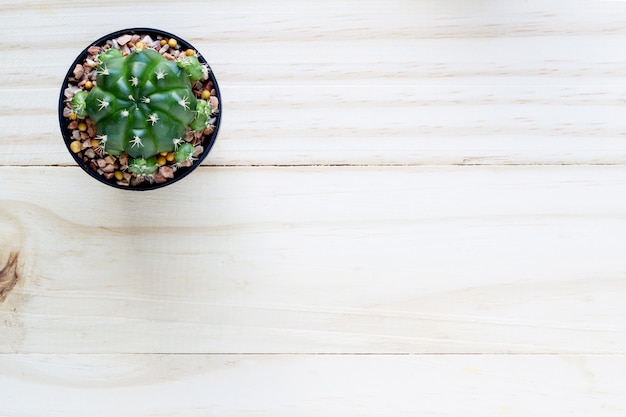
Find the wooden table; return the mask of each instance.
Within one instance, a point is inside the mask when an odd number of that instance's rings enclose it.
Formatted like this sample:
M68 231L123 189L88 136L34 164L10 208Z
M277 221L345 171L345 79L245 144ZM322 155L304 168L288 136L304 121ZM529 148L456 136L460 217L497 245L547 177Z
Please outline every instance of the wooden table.
M626 408L626 2L614 1L571 1L423 0L213 1L89 2L4 0L0 5L0 264L4 299L0 305L0 416L56 416L465 416L625 416ZM62 143L57 117L57 102L62 79L74 58L88 43L111 31L139 25L172 31L196 46L210 62L222 89L223 121L217 142L202 167L181 182L157 191L136 193L107 188L81 172Z

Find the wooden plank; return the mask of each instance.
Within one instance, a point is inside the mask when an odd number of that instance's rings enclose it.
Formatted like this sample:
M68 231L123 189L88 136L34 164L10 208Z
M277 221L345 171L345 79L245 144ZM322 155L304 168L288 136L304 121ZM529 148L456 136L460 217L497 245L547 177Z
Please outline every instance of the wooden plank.
M186 26L171 26L171 2L156 1L148 11L141 7L142 16L154 26L168 28L193 42L207 56L222 86L224 110L223 130L207 165L410 164L622 164L626 158L625 123L621 113L626 86L624 45L626 6L623 2L445 2L396 0L384 3L352 0L305 2L296 10L277 0L260 5L250 0L219 3L179 2L180 18ZM61 80L76 54L90 41L109 31L136 24L134 9L124 1L98 5L98 26L82 19L94 5L77 8L73 2L55 1L48 5L5 2L0 6L0 25L4 39L0 54L0 117L4 134L0 139L0 165L67 165L73 162L61 144L56 115L56 101ZM37 50L38 65L23 65L20 53Z
M623 138L626 123L622 117L622 98L626 93L626 84L619 86L544 87L512 86L386 86L384 100L358 86L273 86L271 106L259 106L267 97L269 88L223 87L223 94L230 99L217 142L205 165L407 164L411 165L470 164L617 164L626 161L626 142ZM4 136L0 141L0 165L75 165L62 140L55 107L33 106L30 96L15 90L5 92L6 101L19 107L15 110L0 106L0 114L4 114L7 123ZM60 92L56 89L39 91L44 103L53 103ZM377 116L372 120L372 109Z
M19 252L19 280L0 306L0 351L54 353L179 353L332 352L621 353L626 352L625 265L626 203L626 168L621 166L575 167L416 167L201 168L186 180L159 191L137 193L108 189L75 168L1 168L0 221L4 226L1 258L6 264L10 253Z
M44 415L53 417L129 415L156 416L273 416L335 416L432 415L456 417L511 416L525 417L550 415L622 417L626 411L626 358L622 356L492 356L488 355L468 356L389 356L367 355L313 356L235 355L213 356L183 355L0 355L0 414L15 417L32 417Z

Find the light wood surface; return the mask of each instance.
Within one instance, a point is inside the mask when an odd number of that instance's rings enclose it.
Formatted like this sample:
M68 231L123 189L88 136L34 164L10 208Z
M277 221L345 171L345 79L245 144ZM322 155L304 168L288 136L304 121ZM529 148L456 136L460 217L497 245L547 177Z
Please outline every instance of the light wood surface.
M387 1L327 0L297 2L237 0L227 1L75 2L1 1L0 7L0 416L370 416L623 416L626 412L626 127L624 113L626 86L626 1L603 1L391 0ZM56 116L60 83L74 57L91 41L113 30L143 26L169 30L192 42L210 62L222 90L223 120L219 138L204 165L185 180L157 191L134 193L108 189L80 171L63 145Z

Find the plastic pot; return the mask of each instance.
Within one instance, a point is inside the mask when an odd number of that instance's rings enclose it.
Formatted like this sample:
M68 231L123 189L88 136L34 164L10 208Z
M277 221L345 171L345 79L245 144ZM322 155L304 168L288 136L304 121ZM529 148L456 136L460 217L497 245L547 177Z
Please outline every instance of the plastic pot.
M110 33L91 43L81 52L70 66L62 84L58 104L58 113L60 128L65 145L76 162L87 174L106 185L126 190L137 191L142 191L160 188L170 185L184 178L197 168L206 157L211 149L217 137L223 112L221 96L217 81L208 63L201 53L188 42L176 35L161 30L149 28L129 28ZM82 64L89 55L88 51L91 46L104 46L107 41L119 38L123 34L135 35L149 35L153 40L160 36L166 39L175 38L182 52L188 49L197 51L196 55L200 63L208 67L208 81L212 82L215 95L219 101L219 109L215 115L214 132L204 135L202 140L203 152L198 155L192 165L188 167L176 167L173 178L161 183L150 181L149 177L137 185L120 185L115 177L108 179L101 173L91 167L91 160L85 156L86 148L77 153L72 151L70 144L75 140L72 136L72 130L67 127L73 121L63 115L67 100L65 93L69 85L69 79L74 76L73 71L77 64Z

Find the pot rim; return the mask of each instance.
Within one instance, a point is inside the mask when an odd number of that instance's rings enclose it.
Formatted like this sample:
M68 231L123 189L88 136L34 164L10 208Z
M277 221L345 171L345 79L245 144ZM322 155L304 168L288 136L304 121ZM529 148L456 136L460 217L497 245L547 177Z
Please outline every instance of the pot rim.
M181 37L163 30L145 27L135 27L118 30L104 35L88 45L80 52L70 66L62 82L58 106L58 118L63 140L68 151L83 171L100 182L108 186L129 191L144 191L158 189L172 184L184 178L201 165L216 141L222 117L222 103L220 89L216 78L208 62L202 55L198 49ZM181 45L181 49L194 49L197 53L197 57L200 62L208 67L209 79L213 84L219 103L219 110L216 116L215 128L210 137L205 137L202 144L204 149L192 166L179 168L176 172L174 178L170 179L163 183L158 184L145 181L136 186L128 186L118 185L115 180L108 180L89 167L78 154L71 151L70 147L71 139L66 126L69 120L62 115L66 104L65 90L68 86L68 80L73 74L73 70L77 64L82 62L88 54L88 49L93 46L101 46L109 40L114 39L125 34L135 34L160 35L169 38L174 38Z

